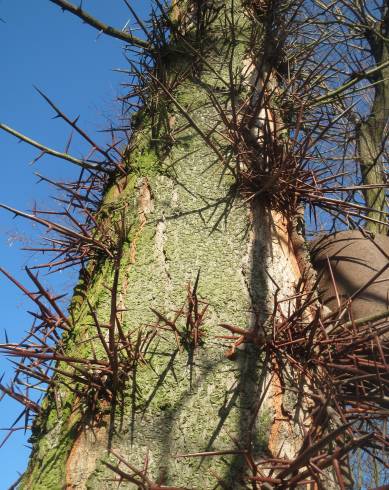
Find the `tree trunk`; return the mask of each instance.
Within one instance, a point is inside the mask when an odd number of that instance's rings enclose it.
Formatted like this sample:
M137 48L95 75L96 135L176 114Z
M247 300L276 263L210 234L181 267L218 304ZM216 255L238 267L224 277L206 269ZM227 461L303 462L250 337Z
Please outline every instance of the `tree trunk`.
M137 362L118 392L114 406L96 395L93 406L61 384L53 384L44 402L44 414L37 419L33 431L33 450L30 463L20 487L26 489L95 489L116 488L115 474L104 462L116 465L115 453L140 471L148 461L148 477L157 484L195 489L247 487L248 462L242 452L246 450L254 456L293 457L301 440L299 424L287 416L292 413L295 401L291 392L283 392L278 379L270 373L263 354L264 326L273 308L275 294L279 300L293 295L300 271L285 218L262 205L260 199L246 200L240 196L232 170L237 166L228 140L218 134L220 115L210 100L210 92L225 109L234 103L214 69L228 81L229 72L242 73L252 38L263 39L264 28L239 1L212 3L199 12L193 7L191 13L176 12L184 37L206 53L207 64L192 65L194 56L184 43L172 45L163 53L156 73L160 82L159 99L150 101L153 111L146 109L137 116L137 124L125 164L129 174L117 178L106 193L97 218L114 225L124 213L127 231L121 259L117 302L121 325L135 343L139 332L157 332L142 362ZM113 261L107 258L89 264L90 280L81 282L76 289L71 308L73 330L64 337L67 353L89 356L94 351L99 359L107 359L96 333L87 298L103 324L110 321L111 288L115 275ZM182 333L185 329L188 289L201 300L200 311L208 304L197 343L168 329L168 323L177 317L176 327ZM225 352L232 344L221 337L229 333L221 323L255 331L257 342L240 344L234 354ZM206 32L200 40L190 36L196 21L206 22ZM185 454L216 451L213 457L178 457ZM219 154L205 141L213 127L214 131L209 138L216 143ZM174 83L174 75L188 73L178 85ZM123 482L121 488L136 488L137 483ZM242 84L240 96L243 100L249 89ZM221 155L228 163L228 168L220 160ZM183 315L176 314L184 304Z
M389 114L389 69L386 65L369 81L374 84L374 94L370 114L357 125L357 154L360 165L363 183L372 187L364 190L365 205L370 208L369 217L376 221L367 221L366 228L370 231L376 233L387 233L386 217L387 207L385 188L384 155L388 132L387 125ZM366 31L366 36L370 46L372 56L377 66L383 65L389 61L389 52L386 39L389 28L389 19L387 8L385 8L382 21L371 25Z

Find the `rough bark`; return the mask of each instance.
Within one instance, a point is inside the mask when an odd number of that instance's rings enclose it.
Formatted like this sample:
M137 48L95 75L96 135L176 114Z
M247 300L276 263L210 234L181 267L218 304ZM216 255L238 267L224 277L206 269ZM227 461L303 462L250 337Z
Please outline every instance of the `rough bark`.
M367 221L366 228L370 231L377 233L386 233L386 224L377 223L377 221L386 222L387 205L384 185L385 179L383 164L383 158L387 137L387 124L389 117L389 68L385 67L369 80L374 86L374 94L370 114L357 125L357 149L363 183L374 187L364 191L365 204L372 210L368 213L369 218L376 221ZM388 13L386 12L381 22L372 24L366 31L366 36L369 43L372 55L377 66L381 65L389 60L389 53L387 41L389 22Z
M259 201L244 202L236 191L234 177L204 140L198 130L188 127L176 135L167 154L163 155L153 141L150 115L146 114L136 130L135 143L126 163L130 174L108 190L99 215L114 220L120 210L124 210L129 231L120 268L120 304L127 309L121 313L123 329L134 332L157 321L152 308L171 318L185 301L187 284L194 282L199 273L198 294L209 306L206 318L204 343L192 351L178 346L173 333L160 332L149 352L147 365L139 364L131 375L113 415L103 400L93 414L64 387L53 387L44 403L45 415L35 424L34 447L29 467L20 488L49 489L95 489L116 488L117 484L109 480L116 477L102 462L116 460L107 452L110 447L135 467L142 468L147 454L149 462L149 477L159 484L201 489L218 488L217 478L224 481L227 488L246 488L242 478L247 470L244 457L236 453L204 458L176 458L180 454L207 451L237 450L251 447L253 454L294 455L300 436L297 421L288 420L283 409L294 405L292 394L281 394L280 382L264 370L263 355L258 347L246 345L233 357L225 357L226 343L216 336L226 334L220 323L255 329L263 325L272 307L277 286L279 299L293 295L300 272L284 218L263 207ZM234 48L234 71L243 64L253 25L241 3L222 2L217 16L207 34L214 47L206 56L214 68L221 72ZM91 336L92 322L85 297L89 299L102 319L109 317L109 292L104 287L112 283L113 265L107 260L91 266L92 282L77 287L71 310L75 329L66 339L69 352L90 351L90 343L80 344L81 340ZM196 124L205 134L218 123L218 113L206 102L208 90L216 95L221 104L230 103L221 83L207 67L202 66L200 73L187 78L174 92L175 100L189 111ZM177 128L188 122L171 100L163 96L159 108ZM166 57L167 70L181 70L189 54L181 47L181 56L175 52L173 63ZM232 10L235 18L235 39L225 38L225 22ZM219 139L225 156L230 150L227 140ZM256 412L261 397L265 398L257 418ZM121 488L134 488L134 484L123 484Z

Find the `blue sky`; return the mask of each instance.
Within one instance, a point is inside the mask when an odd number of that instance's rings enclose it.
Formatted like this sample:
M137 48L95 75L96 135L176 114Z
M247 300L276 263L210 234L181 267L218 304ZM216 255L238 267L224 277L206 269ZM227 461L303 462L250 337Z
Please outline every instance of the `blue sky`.
M0 84L0 121L53 148L64 150L70 130L59 119L52 119L53 111L33 88L34 84L43 91L71 117L80 116L79 124L101 143L107 137L98 131L106 128L111 120L116 121L120 113L120 104L114 101L121 91L120 83L125 81L124 76L114 72L116 68L128 68L122 52L123 44L119 41L103 36L46 0L0 0L0 46L1 71ZM0 184L0 202L25 211L31 210L35 202L42 207L52 206L50 199L53 190L43 184L37 185L36 171L55 180L71 180L79 171L65 162L45 157L32 166L31 162L37 155L37 151L0 130L0 160L2 170ZM39 230L28 222L0 210L0 266L5 268L28 286L23 269L25 265L34 265L41 258L19 249L24 246L29 246ZM32 322L25 310L32 308L27 298L0 275L0 342L4 342L4 330L7 330L10 341L20 339ZM26 467L29 451L23 431L17 431L0 450L1 472L0 490L7 489ZM83 7L101 19L119 28L123 27L129 18L129 12L123 0L84 0ZM41 279L60 293L71 292L76 277L70 273L61 273ZM0 429L12 424L21 409L17 403L4 399L0 402ZM143 18L147 13L149 1L136 0L131 3ZM0 373L6 372L5 378L11 374L9 362L0 358ZM75 156L80 156L85 148L76 141L70 149Z

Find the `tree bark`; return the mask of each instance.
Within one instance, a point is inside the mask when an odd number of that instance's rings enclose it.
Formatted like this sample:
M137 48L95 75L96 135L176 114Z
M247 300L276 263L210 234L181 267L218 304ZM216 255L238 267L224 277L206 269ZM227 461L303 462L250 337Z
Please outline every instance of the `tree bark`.
M364 191L365 205L372 210L367 215L375 221L367 221L366 227L369 231L377 233L386 233L386 226L387 216L383 213L387 212L387 206L385 190L385 174L383 164L383 159L388 132L387 125L389 117L389 67L384 67L369 81L374 84L374 93L372 107L367 117L357 125L357 154L360 165L363 184L375 186ZM389 52L387 42L389 19L386 7L382 20L377 23L372 23L366 31L366 37L369 43L372 56L378 67L389 60Z
M272 310L275 294L281 300L293 295L300 271L285 217L265 208L259 200L245 201L236 190L235 178L204 138L214 128L211 136L226 159L231 155L231 145L217 133L221 117L209 100L210 91L225 108L231 105L230 95L211 69L203 64L196 72L190 71L193 55L183 44L170 47L164 55L164 83L169 83L176 73L190 72L189 76L171 91L174 100L161 90L153 113L144 111L139 117L126 164L128 175L117 179L106 192L98 217L113 223L124 212L128 231L120 265L118 302L122 327L135 339L140 329L155 328L157 312L171 320L186 301L188 283L192 289L198 276L198 297L209 305L205 316L203 342L194 349L187 348L169 331L159 329L146 357L146 364L138 363L118 396L114 410L101 399L92 412L79 397L60 384L52 386L44 402L44 415L38 418L33 431L34 450L20 489L116 489L115 475L103 462L118 463L110 449L140 471L148 459L148 478L160 485L197 489L226 488L247 488L248 465L242 451L249 450L255 456L293 457L301 439L300 422L287 417L296 401L290 391L283 393L278 378L269 373L261 345L242 344L233 357L224 355L229 343L219 337L227 334L222 323L261 332ZM207 27L207 62L227 80L229 62L235 74L242 71L253 33L263 28L249 16L243 2L211 2L208 13L215 15ZM96 334L86 299L91 303L103 323L109 321L110 293L106 288L113 283L114 269L111 261L106 259L88 266L92 279L76 288L70 311L74 327L65 340L69 354L96 352L99 358L106 359L98 339L87 341ZM183 457L179 455L206 451L222 452L211 457ZM186 39L196 43L189 35L193 21L185 11L181 19L186 19ZM226 36L226 26L233 13L233 30ZM123 482L121 488L136 488L136 483ZM197 127L190 124L182 109L186 110ZM185 320L181 318L176 325L183 329ZM228 167L237 166L232 157Z

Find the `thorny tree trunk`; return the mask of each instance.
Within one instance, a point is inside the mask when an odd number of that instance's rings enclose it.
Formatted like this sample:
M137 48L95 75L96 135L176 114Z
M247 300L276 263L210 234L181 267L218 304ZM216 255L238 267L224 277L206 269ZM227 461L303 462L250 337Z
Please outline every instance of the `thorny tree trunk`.
M301 412L295 414L295 400L290 391L282 394L279 380L263 370L261 350L249 344L230 358L225 356L226 342L216 337L227 334L220 323L258 330L273 306L273 299L278 287L278 300L292 295L301 272L284 218L266 209L257 201L244 202L236 192L231 172L223 166L218 156L205 142L203 136L214 126L217 139L218 113L207 101L209 91L223 104L232 104L222 83L207 66L200 66L173 90L174 102L161 90L154 115L145 111L138 116L133 144L126 163L131 173L111 186L105 197L99 216L112 220L123 209L129 229L120 268L119 304L123 329L136 332L143 326L155 323L157 319L151 308L171 319L185 301L188 282L193 286L198 275L198 296L210 306L206 314L204 343L192 351L179 347L173 333L160 330L148 356L148 365L139 364L117 401L114 417L103 401L90 414L82 401L62 387L53 388L44 403L45 412L35 425L33 451L29 467L21 483L23 489L92 489L116 488L115 474L102 463L117 461L107 453L109 447L135 467L142 469L147 455L150 478L159 484L180 487L208 489L218 487L218 478L228 488L245 488L242 478L247 469L245 458L238 454L182 458L176 455L206 451L234 451L251 448L253 455L294 456L301 438L301 426L293 417L304 417ZM254 22L240 2L214 2L200 14L193 7L191 19L180 11L175 14L189 32L193 22L208 22L201 43L207 42L207 63L228 79L229 71L247 76L244 70L250 55L245 50L254 37L261 53L264 30L258 20ZM75 328L67 340L69 353L91 351L90 343L79 343L90 336L92 321L85 298L90 301L103 321L109 317L109 293L106 288L113 282L112 265L108 262L91 265L92 280L76 289L71 310ZM191 69L191 55L183 44L162 54L159 78L172 88L173 73ZM188 109L197 129L184 116L179 106ZM229 148L224 139L224 156L228 158ZM123 483L122 488L133 488L135 484Z

